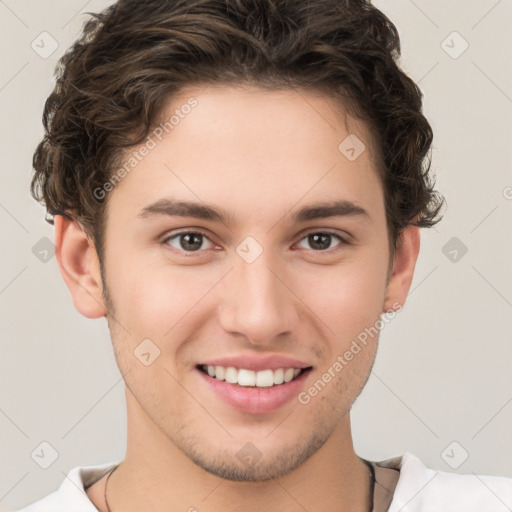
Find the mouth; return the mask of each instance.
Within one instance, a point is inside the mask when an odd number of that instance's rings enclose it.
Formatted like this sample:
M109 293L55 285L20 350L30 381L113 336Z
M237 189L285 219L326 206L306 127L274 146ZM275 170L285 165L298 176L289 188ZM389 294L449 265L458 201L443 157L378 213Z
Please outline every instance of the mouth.
M257 354L249 353L227 355L220 358L204 360L196 363L194 370L199 379L200 386L206 386L205 392L215 403L218 399L229 407L236 409L241 412L254 415L269 414L279 411L283 407L291 407L294 400L298 400L299 393L306 387L314 368L305 361L295 357L277 353Z
M257 371L241 368L218 366L200 364L195 367L203 373L216 381L220 381L237 386L247 388L266 389L280 387L298 379L304 374L308 373L312 370L312 366L304 368L288 368L268 369Z

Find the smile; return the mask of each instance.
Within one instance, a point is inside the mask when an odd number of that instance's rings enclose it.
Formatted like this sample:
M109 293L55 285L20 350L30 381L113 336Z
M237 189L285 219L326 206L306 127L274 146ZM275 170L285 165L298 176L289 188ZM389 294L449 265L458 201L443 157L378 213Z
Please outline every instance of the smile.
M290 382L295 379L311 367L301 369L297 368L280 368L275 370L269 369L258 371L251 370L242 368L238 369L232 366L228 367L221 366L199 365L198 369L207 374L211 377L232 384L236 384L240 386L249 387L267 388L280 385Z

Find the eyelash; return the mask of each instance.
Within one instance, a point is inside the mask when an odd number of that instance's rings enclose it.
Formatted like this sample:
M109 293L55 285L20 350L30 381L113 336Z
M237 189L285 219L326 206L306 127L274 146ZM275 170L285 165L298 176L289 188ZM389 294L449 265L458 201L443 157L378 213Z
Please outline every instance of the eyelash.
M312 249L310 250L316 253L326 253L330 254L333 249L335 253L344 246L350 245L350 242L349 242L338 234L328 230L312 231L305 234L299 241L300 242L312 235L318 234L327 235L337 238L341 243L337 248L333 248L322 250L316 250ZM205 233L200 230L195 230L193 231L182 231L166 237L162 242L163 244L168 246L170 240L177 238L181 236L190 234L201 235L213 244L215 243ZM204 252L204 250L192 251L185 251L182 249L177 249L173 247L172 249L187 255L189 257L199 253Z

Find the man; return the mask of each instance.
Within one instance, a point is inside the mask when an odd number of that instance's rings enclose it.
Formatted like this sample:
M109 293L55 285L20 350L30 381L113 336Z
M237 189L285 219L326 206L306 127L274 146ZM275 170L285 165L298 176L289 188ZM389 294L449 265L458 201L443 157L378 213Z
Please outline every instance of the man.
M87 318L107 317L117 362L127 387L128 441L126 458L118 463L74 468L58 490L23 511L278 511L496 511L512 505L512 480L504 477L477 477L432 471L410 452L378 463L362 459L354 452L349 411L368 380L375 358L379 337L360 334L382 326L381 314L393 315L405 305L419 251L419 229L436 224L443 201L429 180L427 155L432 141L431 127L421 112L421 92L396 64L400 40L393 24L367 1L358 0L275 1L120 1L89 21L80 40L63 56L55 90L45 106L45 137L35 152L32 191L55 218L56 258L77 310Z

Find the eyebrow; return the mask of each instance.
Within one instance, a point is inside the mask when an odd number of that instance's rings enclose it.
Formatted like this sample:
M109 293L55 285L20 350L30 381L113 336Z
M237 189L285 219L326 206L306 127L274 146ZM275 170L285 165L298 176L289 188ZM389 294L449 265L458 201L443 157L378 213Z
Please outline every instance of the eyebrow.
M218 222L228 225L234 225L237 220L237 216L230 213L222 208L218 208L205 204L188 201L179 201L168 199L161 199L143 208L137 216L139 218L146 218L158 215L188 217ZM302 223L313 220L334 217L350 217L359 216L370 221L370 216L367 211L363 208L350 201L344 200L337 200L305 206L292 215L292 221L296 223Z

